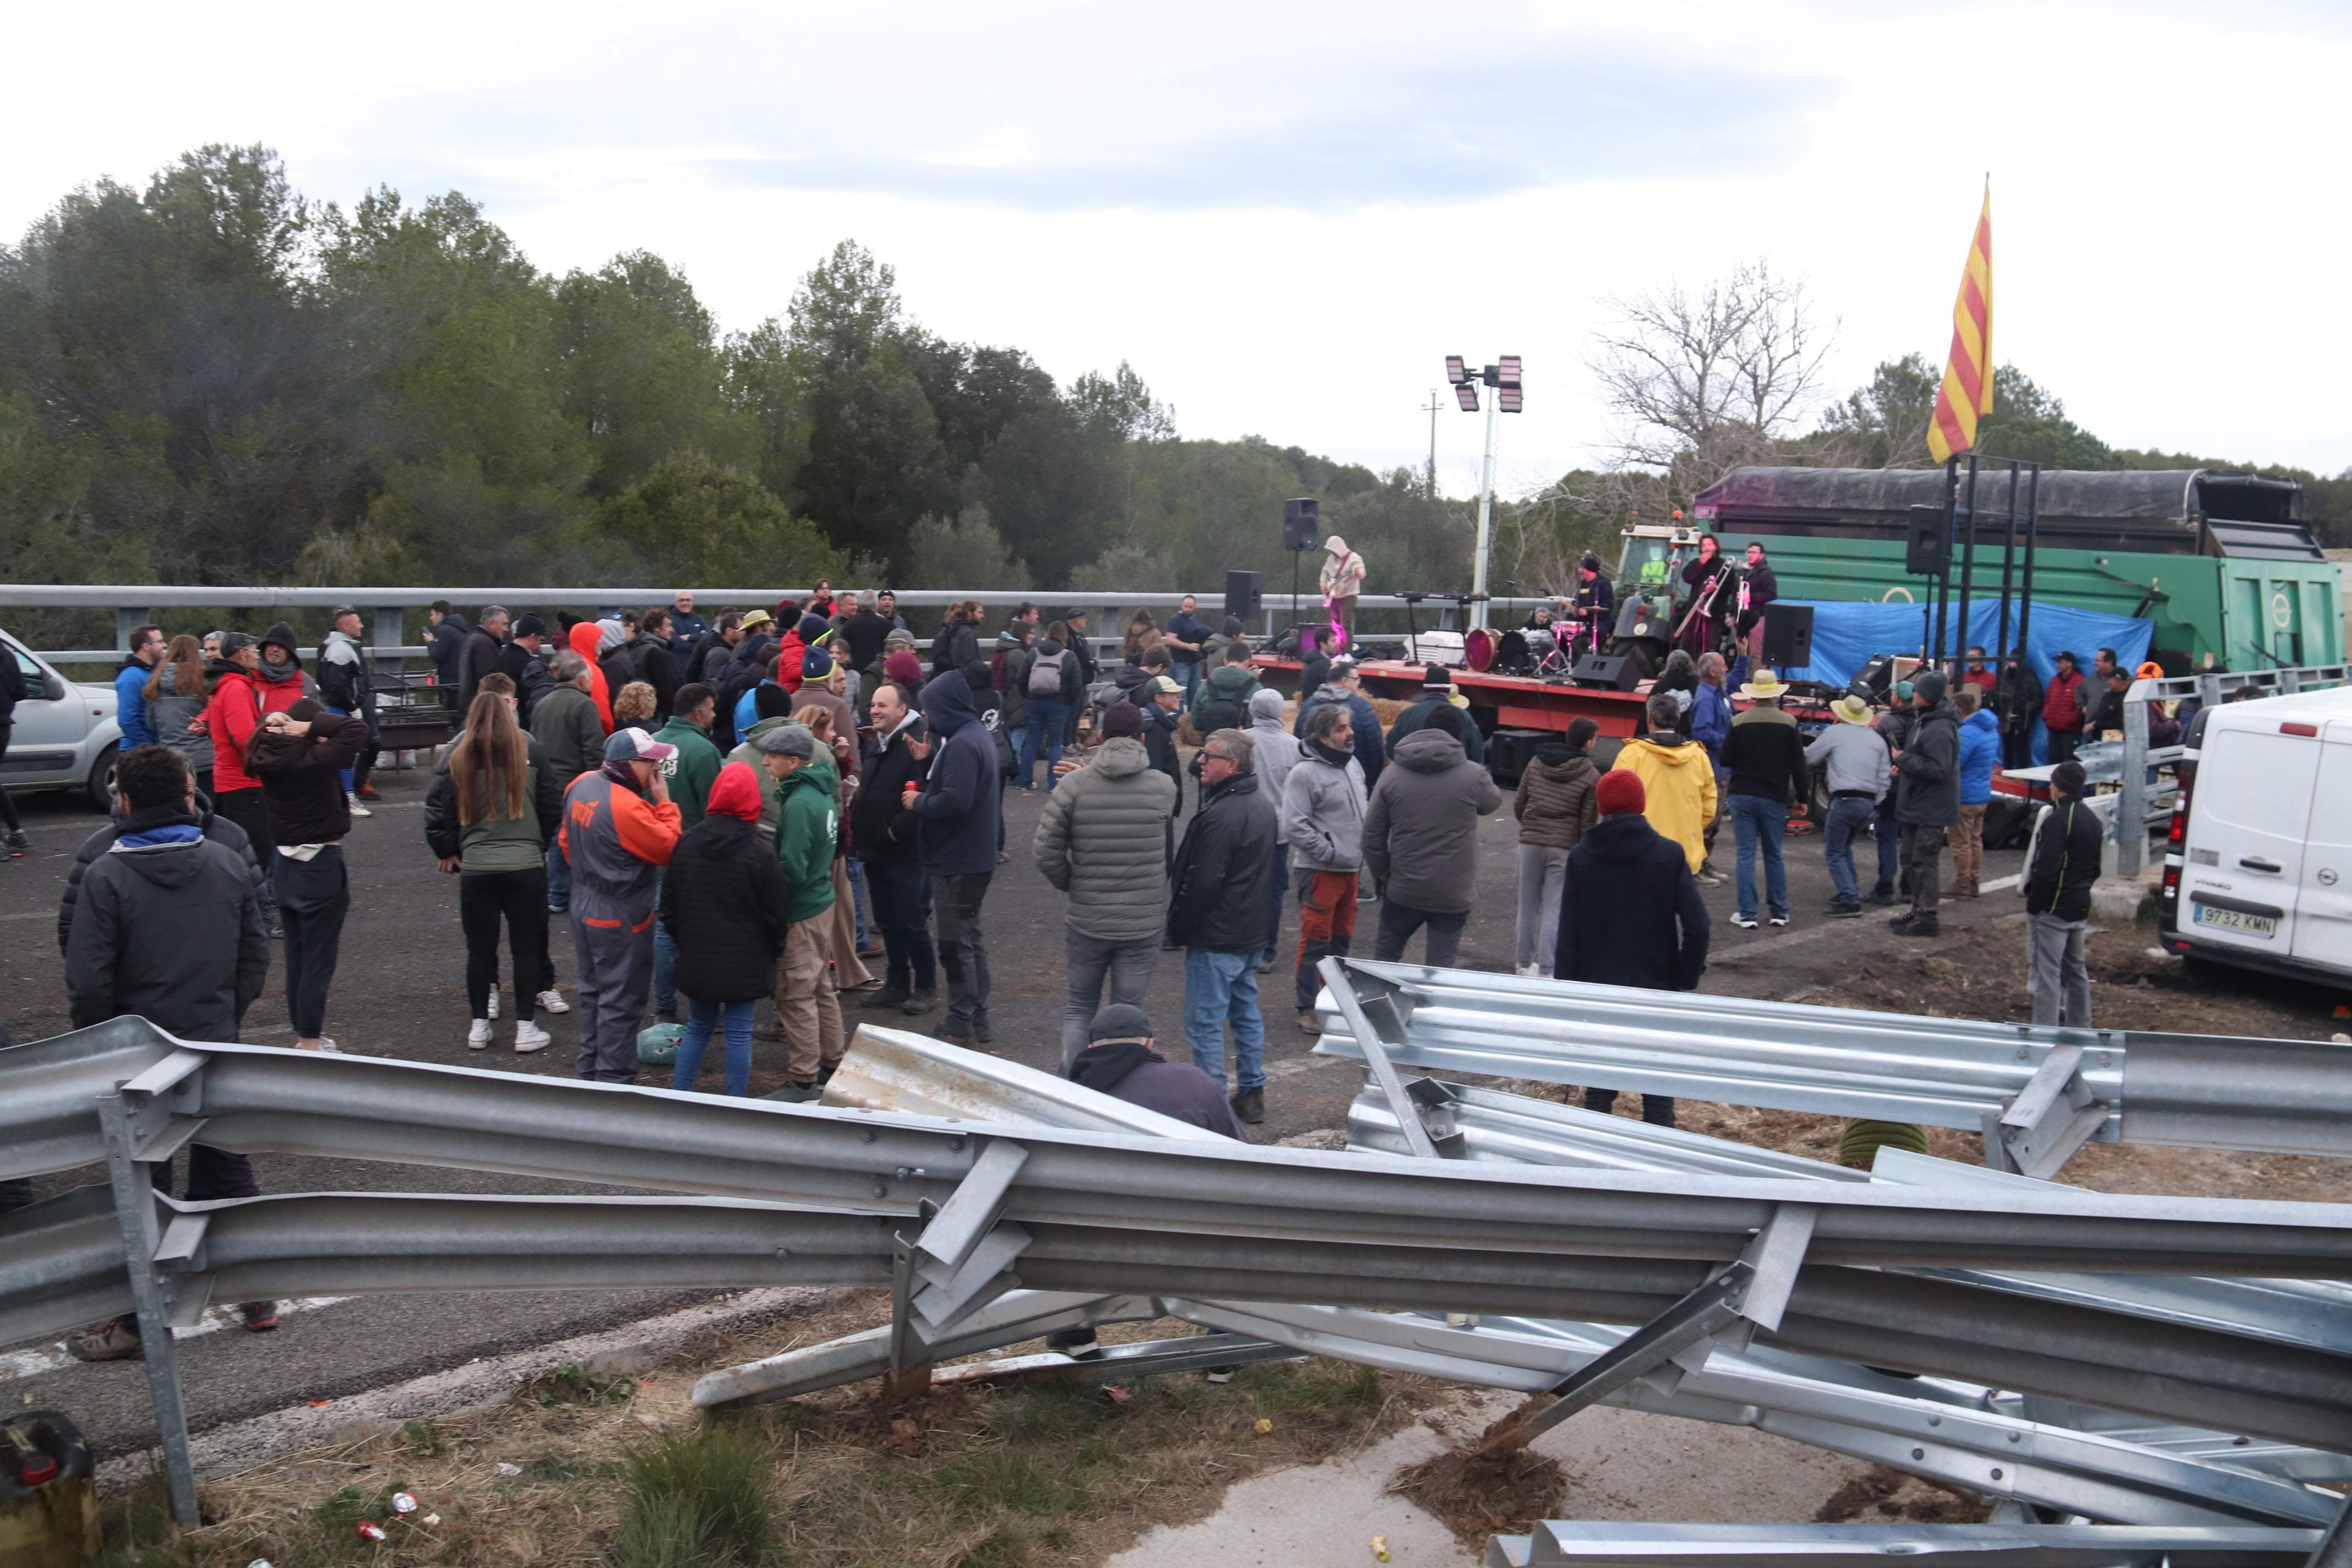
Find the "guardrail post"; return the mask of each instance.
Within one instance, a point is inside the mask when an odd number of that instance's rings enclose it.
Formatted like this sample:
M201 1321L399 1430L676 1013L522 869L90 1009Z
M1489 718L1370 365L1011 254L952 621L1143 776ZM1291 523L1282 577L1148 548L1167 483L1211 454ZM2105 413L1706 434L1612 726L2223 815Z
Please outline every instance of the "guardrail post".
M402 661L396 654L388 654L385 650L399 647L404 644L404 611L397 605L380 605L375 608L373 644L374 650L374 673L397 676L402 671Z
M132 629L152 620L151 609L117 606L115 613L115 647L118 653L127 654L130 650L130 638Z
M2147 702L2127 695L2123 707L2123 766L2119 803L2116 816L2116 871L2119 877L2137 877L2145 868L2147 836Z
M200 1522L189 1436L177 1369L173 1332L168 1319L173 1285L157 1269L156 1259L163 1237L155 1209L155 1191L147 1165L135 1157L138 1141L128 1106L120 1089L99 1098L100 1115L106 1140L109 1171L145 1357L145 1366L174 1517L184 1527L195 1528Z

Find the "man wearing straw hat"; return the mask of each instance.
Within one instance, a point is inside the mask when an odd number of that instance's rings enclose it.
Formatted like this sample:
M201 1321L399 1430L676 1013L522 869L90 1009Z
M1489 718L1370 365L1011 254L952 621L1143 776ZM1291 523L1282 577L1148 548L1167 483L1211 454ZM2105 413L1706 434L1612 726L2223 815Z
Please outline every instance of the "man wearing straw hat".
M1830 800L1825 828L1826 861L1836 893L1823 912L1829 918L1856 918L1863 912L1853 848L1853 836L1865 829L1890 775L1892 758L1886 741L1874 730L1869 702L1852 691L1832 704L1835 721L1805 749L1808 766L1825 770Z
M1780 709L1780 700L1789 689L1773 669L1759 668L1739 691L1751 706L1733 720L1722 747L1721 764L1730 776L1727 792L1737 838L1737 888L1738 909L1732 923L1743 929L1755 929L1759 909L1756 862L1760 847L1765 868L1764 910L1772 926L1786 927L1790 921L1782 840L1790 814L1803 815L1811 791L1803 740L1792 717Z

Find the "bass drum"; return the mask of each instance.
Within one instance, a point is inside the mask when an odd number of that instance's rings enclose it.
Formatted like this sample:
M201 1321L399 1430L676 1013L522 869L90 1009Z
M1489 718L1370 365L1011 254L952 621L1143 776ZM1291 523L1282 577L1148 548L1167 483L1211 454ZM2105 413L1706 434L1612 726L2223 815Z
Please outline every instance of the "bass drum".
M1497 640L1495 634L1485 627L1470 629L1464 637L1464 658L1468 668L1482 672L1494 668L1497 659Z
M1504 633L1496 641L1492 668L1496 673L1517 676L1533 676L1543 655L1549 652L1552 640L1549 633L1511 630ZM1540 653L1537 647L1538 638L1542 646Z

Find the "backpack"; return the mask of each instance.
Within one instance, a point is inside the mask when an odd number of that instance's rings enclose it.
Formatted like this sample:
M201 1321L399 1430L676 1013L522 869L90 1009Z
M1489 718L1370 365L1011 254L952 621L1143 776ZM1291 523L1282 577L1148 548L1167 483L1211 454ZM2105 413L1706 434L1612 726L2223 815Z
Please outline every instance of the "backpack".
M1008 690L1006 667L1006 661L1009 649L1000 649L995 655L992 662L992 687L997 692L1003 693Z
M1066 648L1049 655L1041 653L1034 658L1028 671L1025 685L1025 694L1032 698L1059 699L1064 691L1064 672L1069 655Z

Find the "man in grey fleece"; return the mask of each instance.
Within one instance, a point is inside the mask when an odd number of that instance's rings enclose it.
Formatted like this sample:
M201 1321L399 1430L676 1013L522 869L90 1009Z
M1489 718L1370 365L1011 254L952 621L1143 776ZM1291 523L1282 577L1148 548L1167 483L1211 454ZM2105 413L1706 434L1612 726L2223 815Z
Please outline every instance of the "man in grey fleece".
M1382 962L1400 962L1413 932L1427 928L1426 962L1433 967L1453 967L1473 899L1478 818L1496 811L1505 797L1486 769L1468 760L1459 732L1466 721L1461 710L1448 705L1438 708L1396 748L1393 763L1372 791L1364 821L1363 859L1384 891L1374 957Z
M1299 1028L1309 1035L1320 1033L1313 1006L1319 983L1315 967L1323 956L1347 954L1354 930L1365 814L1363 771L1355 754L1354 718L1347 702L1336 701L1311 708L1304 719L1303 754L1287 777L1278 817L1278 835L1288 848L1301 889L1300 943L1294 973Z
M1069 897L1065 932L1069 989L1062 1038L1064 1070L1087 1047L1087 1029L1101 1006L1107 979L1112 1003L1140 1005L1148 991L1168 917L1171 823L1178 786L1152 765L1140 740L1142 715L1131 703L1112 704L1104 717L1106 742L1082 766L1061 779L1050 793L1033 841L1035 863L1048 882Z
M1825 770L1830 804L1824 826L1826 860L1835 891L1823 914L1832 918L1856 918L1863 910L1852 845L1854 836L1866 828L1890 776L1891 756L1886 741L1874 729L1871 707L1863 698L1851 692L1832 705L1836 721L1806 748L1805 760L1810 769Z
M1959 819L1958 714L1947 697L1948 679L1938 670L1920 673L1914 684L1915 724L1894 769L1898 778L1896 808L1901 820L1902 866L1914 891L1912 910L1889 921L1899 934L1931 938L1939 934L1940 857L1949 830Z

